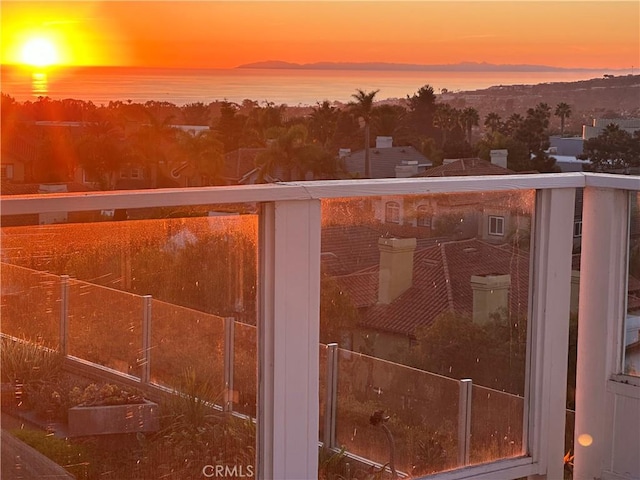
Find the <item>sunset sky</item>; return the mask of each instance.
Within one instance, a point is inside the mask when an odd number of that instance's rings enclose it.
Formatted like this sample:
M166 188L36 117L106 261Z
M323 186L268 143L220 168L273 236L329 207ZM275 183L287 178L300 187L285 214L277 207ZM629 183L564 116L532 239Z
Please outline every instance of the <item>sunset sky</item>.
M56 64L216 68L231 68L244 63L268 60L279 60L301 63L324 61L441 64L464 62L485 62L501 64L541 64L555 66L629 69L640 65L640 1L561 2L488 1L306 1L286 2L266 1L188 2L184 1L140 2L109 1L73 2L39 2L3 0L1 4L1 64L22 63L24 43L34 38L43 38L56 48Z

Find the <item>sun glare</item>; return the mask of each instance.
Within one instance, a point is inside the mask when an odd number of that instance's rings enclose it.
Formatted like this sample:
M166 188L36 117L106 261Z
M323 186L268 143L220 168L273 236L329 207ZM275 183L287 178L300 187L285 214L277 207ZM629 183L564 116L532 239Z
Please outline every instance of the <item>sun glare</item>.
M54 65L59 62L59 56L57 48L52 41L44 38L33 38L26 42L22 48L21 53L21 59L24 64L36 67L46 67Z

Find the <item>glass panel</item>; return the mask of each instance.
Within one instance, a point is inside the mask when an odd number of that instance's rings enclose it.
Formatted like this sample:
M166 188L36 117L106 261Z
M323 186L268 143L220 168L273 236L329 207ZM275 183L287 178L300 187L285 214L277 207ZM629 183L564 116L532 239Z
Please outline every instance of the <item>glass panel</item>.
M30 441L59 442L49 448L69 452L76 478L197 478L221 465L237 476L251 477L255 473L257 390L257 215L244 213L252 206L207 208L131 210L115 218L151 216L147 219L2 228L2 334L10 338L2 338L3 428L5 411L16 417L17 424L33 425L14 432ZM65 330L69 361L63 362L58 352L43 347L57 348ZM232 374L234 382L227 397L232 402L225 404L225 383ZM5 397L5 383L13 384Z
M325 418L325 411L327 407L327 363L328 349L327 345L320 344L319 349L319 441L324 443L324 434L325 430L324 426Z
M210 387L209 400L222 406L224 387L224 318L164 302L153 300L152 307L151 349L149 354L151 377L151 381L163 386L178 388L183 377L191 373L198 378L206 380Z
M525 367L529 302L529 266L535 191L434 195L417 195L325 200L322 204L321 342L337 342L342 348L338 361L337 447L390 469L390 437L394 438L394 468L405 475L414 476L521 455L527 451L523 438ZM392 202L398 205L398 225L387 223L387 206ZM471 404L465 410L464 395L463 379L472 380ZM375 413L380 412L380 425L374 426L369 423ZM492 229L490 218L501 220ZM426 215L432 220L427 224L421 221Z
M474 385L472 391L471 422L471 449L470 456L471 463L483 463L499 458L505 458L523 455L523 427L524 397L480 386Z
M257 332L256 326L235 322L235 328L234 351L234 383L232 391L233 397L234 410L252 417L256 417L257 411Z
M142 348L142 336L143 302L140 296L81 281L71 280L69 284L69 312L68 353L75 357L125 373L140 377L138 361Z
M626 327L625 332L624 373L636 376L640 376L640 193L633 191L630 195L629 253L628 256L628 285L627 308Z
M43 345L52 348L57 348L59 344L61 293L61 282L58 276L39 271L2 262L0 269L1 283L1 315L2 333Z
M337 444L348 452L367 459L380 465L388 464L398 471L411 475L422 475L454 467L457 461L457 437L459 384L456 380L366 355L340 349L338 357L338 378L336 434Z

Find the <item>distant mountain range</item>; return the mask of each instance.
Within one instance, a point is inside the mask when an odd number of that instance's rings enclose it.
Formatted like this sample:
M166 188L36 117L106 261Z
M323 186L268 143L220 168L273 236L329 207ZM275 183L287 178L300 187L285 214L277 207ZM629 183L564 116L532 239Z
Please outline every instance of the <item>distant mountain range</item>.
M300 64L282 61L263 61L240 65L235 68L242 69L285 69L308 70L362 70L385 71L421 71L472 72L553 72L570 71L574 72L585 71L603 71L607 70L618 71L614 69L570 68L557 67L542 65L533 65L519 64L519 65L466 62L451 64L430 65L398 63L374 62L321 62Z

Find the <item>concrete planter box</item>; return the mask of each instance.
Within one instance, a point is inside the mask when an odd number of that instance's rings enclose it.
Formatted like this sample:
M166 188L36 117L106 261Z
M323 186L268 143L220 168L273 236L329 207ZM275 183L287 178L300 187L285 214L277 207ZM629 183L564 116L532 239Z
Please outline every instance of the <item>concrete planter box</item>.
M158 404L146 400L145 403L139 404L96 406L83 406L73 407L68 410L68 430L70 436L83 436L157 431L159 427Z

